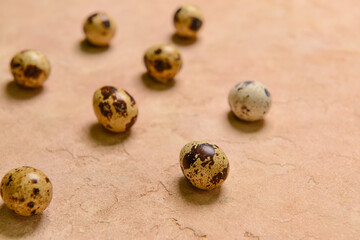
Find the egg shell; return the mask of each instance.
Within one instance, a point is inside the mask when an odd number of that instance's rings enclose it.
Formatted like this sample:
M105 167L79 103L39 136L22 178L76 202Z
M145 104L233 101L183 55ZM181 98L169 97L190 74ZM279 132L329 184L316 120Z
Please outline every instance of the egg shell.
M148 72L151 77L156 80L162 83L165 83L174 78L177 73L178 73L182 66L182 58L180 53L177 47L171 44L158 44L160 45L155 45L147 49L147 50L144 56L144 62Z
M180 165L184 175L187 180L194 186L200 189L206 190L210 190L220 186L226 179L228 175L229 171L229 162L227 157L221 148L214 144L208 142L200 141L194 141L185 145L182 149L180 153Z
M33 88L41 87L48 77L51 69L49 60L43 53L37 50L25 50L16 54L12 59L10 63L10 68L13 75L16 83L24 87Z
M9 209L14 210L18 214L24 216L29 216L39 214L43 212L47 208L50 203L52 199L52 194L53 188L51 183L48 177L41 171L31 167L23 167L15 168L7 173L3 178L1 182L1 196L4 202Z
M196 6L187 4L188 5L184 5L178 9L175 13L174 18L174 23L176 30L176 34L179 36L183 37L192 38L196 37L197 33L201 28L203 24L204 20L204 17L202 11L197 7Z
M272 100L269 92L265 86L261 83L256 81L244 81L234 86L230 91L228 97L228 101L231 109L234 114L239 118L243 120L250 121L255 121L263 119L270 109Z
M116 24L114 19L108 14L104 12L99 12L91 14L84 23L83 28L87 40L92 44L98 46L105 46L109 45L110 42L114 36L116 32Z
M111 86L105 86L96 90L93 96L93 106L95 114L100 124L110 131L115 132L124 132L128 130L133 126L137 119L138 113L138 108L134 98L130 94L124 90L120 88Z

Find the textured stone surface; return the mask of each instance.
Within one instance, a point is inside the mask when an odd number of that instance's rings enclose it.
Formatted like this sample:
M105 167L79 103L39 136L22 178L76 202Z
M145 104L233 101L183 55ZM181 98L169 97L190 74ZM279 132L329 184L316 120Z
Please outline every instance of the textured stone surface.
M27 165L40 169L51 179L54 189L52 204L41 215L28 218L17 216L11 212L0 202L0 239L202 239L281 240L347 240L358 239L360 234L360 196L359 192L360 172L360 96L360 38L358 0L312 0L263 0L193 1L204 11L205 23L196 42L182 42L172 35L174 31L172 20L174 12L184 2L159 0L119 1L80 1L15 1L0 1L0 89L0 127L1 177L12 168ZM229 158L231 169L228 179L219 190L205 192L194 189L185 182L179 164L179 152L186 143L193 140L211 141L221 147ZM103 85L112 85L127 89L136 100L140 110L138 120L129 134L111 134L98 125L92 109L92 93ZM231 87L243 80L255 80L263 82L271 92L273 100L272 108L264 121L251 124L236 121L229 111L227 95ZM52 64L52 72L44 87L33 91L21 89L12 83L9 62L16 52L29 48L42 50ZM175 41L183 56L184 66L174 82L166 86L154 83L144 75L143 54L147 47L158 43ZM89 13L98 10L109 12L116 20L118 31L108 49L91 49L83 40L82 23Z

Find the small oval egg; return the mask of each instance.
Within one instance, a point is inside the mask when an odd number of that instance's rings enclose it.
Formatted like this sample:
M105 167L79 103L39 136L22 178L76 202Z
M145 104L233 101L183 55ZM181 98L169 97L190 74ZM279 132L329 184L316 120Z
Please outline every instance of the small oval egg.
M138 113L138 108L134 98L126 91L120 88L111 86L105 86L96 90L93 96L93 106L95 114L100 124L110 131L115 132L124 132L130 129L135 123L137 119Z
M14 81L18 84L24 87L33 88L41 87L48 77L50 73L50 63L47 57L41 52L37 50L25 50L16 54L11 60L10 65L11 71L14 77Z
M52 192L53 190L52 185L48 177L41 171L31 167L22 167L16 168L8 172L3 178L1 182L1 196L4 202L8 208L14 211L18 214L24 216L29 216L39 214L43 212L47 208L50 203L52 199Z
M177 47L171 44L158 44L160 45L155 45L149 48L146 52L144 56L144 62L150 76L154 79L162 83L166 83L170 80L174 78L181 68L182 64L182 60L181 55Z
M114 19L108 14L104 12L97 12L92 14L88 17L84 23L83 29L86 36L86 39L92 44L98 46L105 46L109 45L110 42L114 36L116 31L116 24Z
M176 33L178 36L190 38L195 38L197 34L197 33L201 28L203 24L204 20L204 17L202 11L197 7L193 5L187 4L188 5L184 5L178 9L175 13L174 18L174 24L176 29Z
M231 109L234 114L239 118L243 120L250 121L255 121L263 119L270 109L272 100L270 93L267 89L262 83L255 81L244 81L234 86L230 91L228 97L228 101Z
M194 186L200 189L206 190L210 190L220 186L226 179L228 175L229 171L229 162L227 157L221 148L216 145L212 143L201 141L194 141L185 145L182 149L180 153L180 165L183 173L186 179Z

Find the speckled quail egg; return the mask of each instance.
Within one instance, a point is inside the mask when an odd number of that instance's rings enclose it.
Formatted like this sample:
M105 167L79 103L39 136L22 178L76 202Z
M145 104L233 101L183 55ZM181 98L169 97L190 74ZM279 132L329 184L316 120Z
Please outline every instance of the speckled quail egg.
M11 71L14 77L15 82L20 85L25 87L34 88L41 87L48 77L50 73L50 63L47 57L41 52L37 50L25 50L16 54L11 60L10 65Z
M113 132L124 132L128 130L133 126L137 119L138 113L138 108L136 103L133 97L126 91L120 88L109 86L105 86L95 91L93 98L93 106L95 114L99 122L107 129Z
M159 82L165 83L174 78L179 71L182 65L182 59L178 48L171 44L159 44L161 45L156 45L149 48L146 52L144 58L145 65L148 71L149 75Z
M197 7L192 5L184 5L178 9L175 13L174 18L174 24L176 29L176 33L178 36L192 38L196 37L197 32L199 31L203 23L204 19L202 11Z
M52 185L48 177L41 171L31 167L23 167L15 168L7 173L3 178L1 182L1 196L4 202L8 208L14 211L18 214L24 216L29 216L39 214L43 212L47 208L50 203L52 199Z
M206 190L210 190L220 186L226 179L228 175L229 171L229 164L228 159L223 150L216 145L208 142L200 141L194 141L185 145L182 149L180 153L180 165L184 175L189 181L192 185L200 189Z
M92 44L98 46L108 46L111 40L114 36L116 31L116 26L115 22L112 17L108 14L104 12L98 12L89 16L85 22L83 28L87 40Z
M263 119L265 115L269 110L271 106L271 95L267 89L262 83L254 81L244 81L234 86L230 91L228 97L229 104L233 113L239 118L243 120L250 121L254 121Z

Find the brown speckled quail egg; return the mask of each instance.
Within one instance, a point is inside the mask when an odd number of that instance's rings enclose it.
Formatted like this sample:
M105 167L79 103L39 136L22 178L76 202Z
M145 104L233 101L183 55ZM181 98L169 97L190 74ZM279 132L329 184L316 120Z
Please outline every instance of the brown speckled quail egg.
M20 85L25 87L34 88L41 87L42 85L47 79L50 73L50 63L48 59L42 52L35 50L25 50L16 54L11 60L10 65L11 71L14 77L15 82Z
M180 165L184 175L189 181L192 185L200 189L206 190L210 190L220 186L226 179L228 175L229 171L229 164L228 159L223 150L216 145L208 142L200 141L194 141L185 145L182 149L180 153Z
M136 103L133 97L129 93L124 90L120 88L109 86L105 86L96 90L93 97L93 106L95 114L99 122L107 129L113 132L124 132L128 130L133 126L137 119L138 113L138 108Z
M31 167L22 167L16 168L8 172L3 178L1 182L1 196L4 202L8 208L14 211L18 214L24 216L29 216L39 214L43 212L47 208L50 203L52 199L52 185L48 177L41 171Z
M228 97L229 104L233 113L239 118L243 120L250 121L254 121L263 119L265 115L269 110L271 106L271 96L269 92L265 86L261 83L256 81L244 81L234 86L230 91Z
M111 40L114 36L116 31L116 26L115 22L112 17L108 14L104 12L98 12L89 16L85 22L83 28L87 40L92 44L98 46L108 46Z
M160 82L165 83L174 78L179 71L182 65L182 59L178 48L171 44L159 44L161 45L156 45L149 48L146 52L144 58L144 62L150 76L156 80Z
M184 5L178 9L175 13L174 18L174 24L176 29L176 33L178 36L192 38L196 37L197 32L199 31L203 23L204 19L202 11L197 7L192 5L186 4L188 5Z

